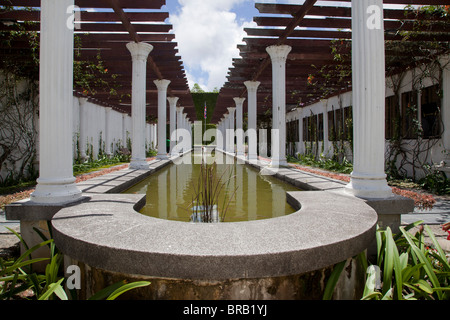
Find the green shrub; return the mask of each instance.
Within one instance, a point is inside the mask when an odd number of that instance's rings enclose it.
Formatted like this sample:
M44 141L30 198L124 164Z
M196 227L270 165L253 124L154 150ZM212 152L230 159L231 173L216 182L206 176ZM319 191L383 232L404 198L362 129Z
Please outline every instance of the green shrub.
M445 173L441 171L431 169L429 165L428 168L430 173L418 182L422 188L430 191L437 194L450 194L450 182Z
M350 174L353 170L353 166L351 162L344 158L342 163L336 161L331 159L327 159L321 156L318 160L312 155L308 154L306 155L298 154L297 157L288 156L288 162L293 163L297 163L302 165L314 167L319 168L330 171L346 174Z
M362 300L450 300L450 265L448 259L436 239L430 228L426 225L413 235L407 231L424 223L420 221L405 227L400 227L400 234L394 235L389 227L385 230L378 229L376 234L377 246L377 258L376 265L370 265L364 253L361 260L368 271ZM337 279L342 271L342 263L337 265L325 290L324 299L331 299ZM425 246L423 229L425 230L433 243L432 247Z
M40 300L69 300L69 296L66 293L64 286L67 279L64 278L62 268L63 254L57 249L53 240L47 240L40 232L35 229L44 240L42 243L30 248L19 234L8 228L12 232L19 238L26 251L19 258L6 260L0 257L0 300L13 300L17 299ZM89 300L113 300L122 294L137 287L149 286L150 282L144 281L129 283L123 281L112 285L100 291L91 297ZM45 246L49 246L50 252L50 258L42 258L32 259L31 255L38 249ZM33 264L44 261L48 261L44 274L40 274L33 272ZM26 291L33 291L30 297L19 296ZM72 290L70 298L77 299L76 291Z

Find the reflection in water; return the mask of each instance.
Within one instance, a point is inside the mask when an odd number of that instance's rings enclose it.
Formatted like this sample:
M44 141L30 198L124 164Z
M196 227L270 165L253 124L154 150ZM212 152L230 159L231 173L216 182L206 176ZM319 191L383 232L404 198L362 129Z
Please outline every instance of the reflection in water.
M249 166L238 163L235 159L216 152L217 166L217 173L220 177L225 171L225 180L229 180L227 194L231 194L236 187L236 194L230 202L224 222L233 222L266 219L290 214L296 211L286 202L286 191L298 191L296 187L269 176L263 176L255 169ZM197 182L201 166L193 156L191 164L173 164L152 175L142 182L126 191L126 193L146 194L146 204L140 213L154 217L164 219L189 222L192 212L190 208L194 194L194 186ZM223 196L219 204L220 208L224 200ZM212 158L208 158L210 164Z

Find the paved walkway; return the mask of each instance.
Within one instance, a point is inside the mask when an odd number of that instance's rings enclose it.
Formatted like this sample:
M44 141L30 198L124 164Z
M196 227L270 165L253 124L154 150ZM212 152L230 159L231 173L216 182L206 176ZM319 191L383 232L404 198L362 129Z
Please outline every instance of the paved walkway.
M442 230L440 226L445 223L450 222L450 197L446 196L442 197L438 197L433 209L424 211L416 209L413 213L404 215L402 215L402 224L405 225L423 220L425 224L430 225L436 236L443 240L446 240L448 234ZM0 252L2 248L7 248L13 245L18 241L17 237L5 228L6 227L13 229L19 233L20 225L18 221L6 221L4 211L0 211ZM450 252L450 240L448 243L445 241L449 248Z
M423 219L425 224L434 225L440 225L444 223L450 222L450 201L442 200L437 200L437 201L432 210L423 211L416 209L412 214L404 215L402 217L402 224L407 224L415 222Z

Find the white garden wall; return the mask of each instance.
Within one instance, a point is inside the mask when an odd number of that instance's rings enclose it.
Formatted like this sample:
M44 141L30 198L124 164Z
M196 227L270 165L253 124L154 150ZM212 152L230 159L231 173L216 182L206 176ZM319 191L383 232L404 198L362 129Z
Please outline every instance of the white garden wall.
M416 160L424 163L433 164L438 164L444 161L447 167L450 166L450 158L449 154L450 148L450 73L449 56L440 59L441 65L445 65L442 75L435 74L430 77L424 76L422 72L426 69L428 73L429 68L419 67L407 72L400 82L394 77L386 79L386 98L394 95L393 87L393 83L399 84L399 88L398 92L399 96L413 90L413 83L416 87L426 88L436 84L439 78L442 78L441 87L443 91L443 95L441 103L441 123L443 132L440 138L436 139L404 139L401 143L406 155L405 158L399 158L397 162L398 167L403 162L413 162L412 154L416 154ZM333 143L328 140L328 121L327 113L340 107L344 108L352 105L352 92L347 92L305 107L296 109L287 115L287 120L299 120L299 142L297 144L297 152L304 155L308 142L303 142L303 119L312 115L323 114L324 122L324 141L319 142L319 150L323 150L323 155L330 158L333 154ZM408 176L416 176L417 179L423 176L423 171L414 169L412 165L403 165ZM417 115L419 123L421 123L421 92L418 92ZM346 156L351 161L351 151L348 144L347 147L348 153ZM386 144L386 153L388 154L390 143L387 139ZM427 152L418 152L413 150L430 150ZM402 103L400 100L400 108Z

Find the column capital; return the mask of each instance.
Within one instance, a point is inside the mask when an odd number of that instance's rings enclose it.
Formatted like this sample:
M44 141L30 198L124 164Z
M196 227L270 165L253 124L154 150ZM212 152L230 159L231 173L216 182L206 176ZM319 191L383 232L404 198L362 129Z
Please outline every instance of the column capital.
M236 105L236 106L241 108L246 99L244 98L235 97L233 100L235 101Z
M291 52L292 48L291 46L285 45L273 45L275 46L270 46L266 48L266 50L270 56L272 61L285 62L289 53Z
M257 91L259 86L262 83L258 81L247 81L243 83L246 87L248 92L255 92Z
M127 49L129 50L131 54L134 61L137 60L146 61L148 58L148 56L153 49L153 46L147 43L141 42L131 42L126 44Z
M229 107L231 108L227 108L230 114L235 112L236 111L236 107Z
M172 106L176 106L177 103L179 99L179 97L168 97L167 99L170 105Z
M176 109L178 113L182 113L184 109L184 107L177 107Z
M167 90L168 87L171 82L172 81L163 79L161 80L155 80L154 82L158 89L158 91L162 91Z

